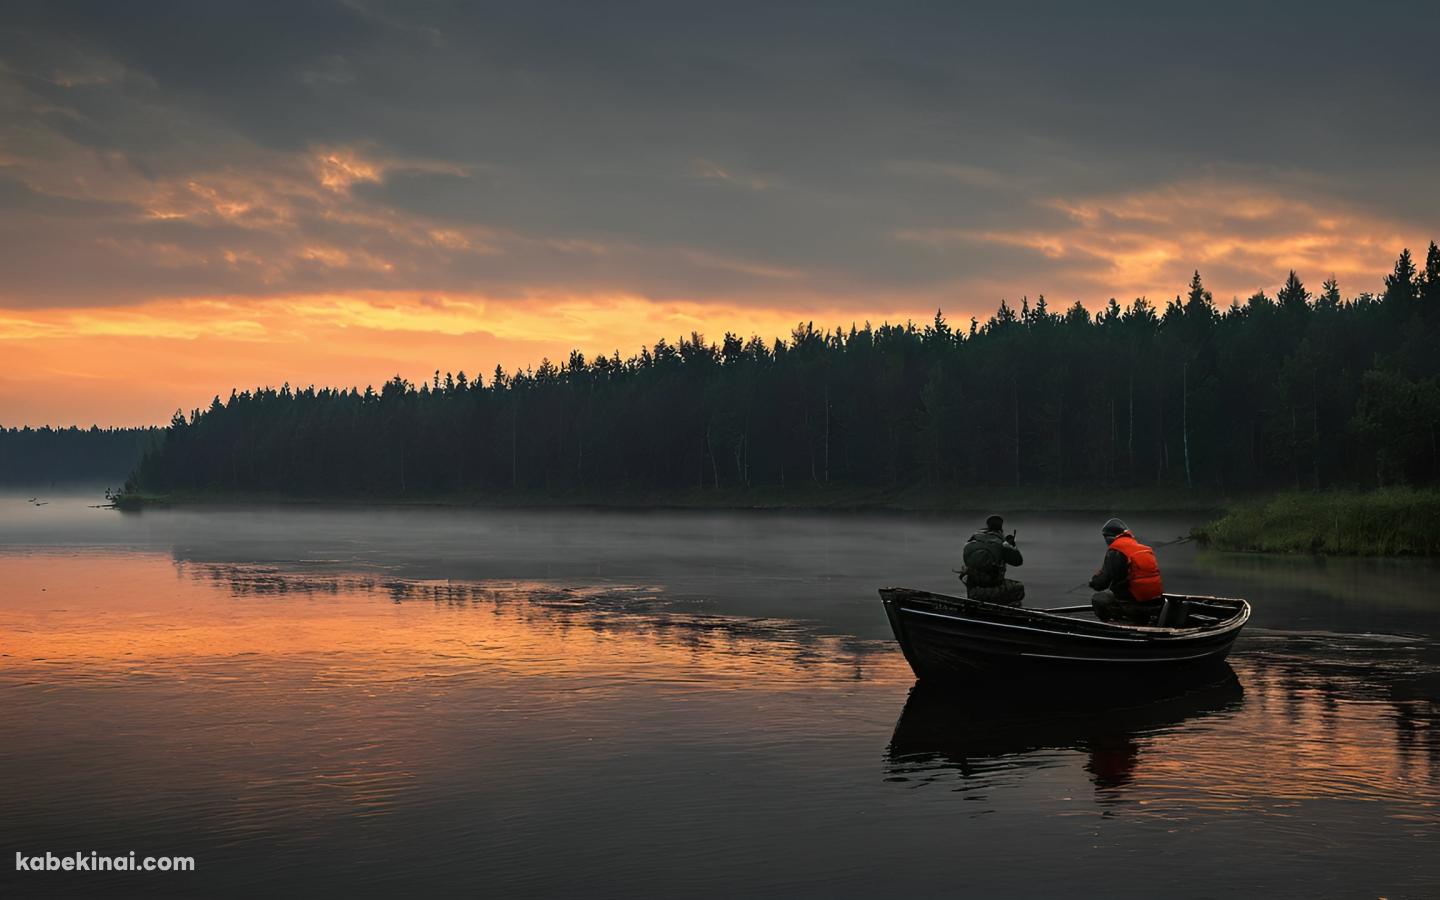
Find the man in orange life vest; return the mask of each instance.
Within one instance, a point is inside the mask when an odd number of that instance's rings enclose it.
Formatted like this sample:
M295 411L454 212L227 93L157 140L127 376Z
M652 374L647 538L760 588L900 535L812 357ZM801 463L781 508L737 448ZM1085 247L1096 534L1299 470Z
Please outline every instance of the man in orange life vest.
M1163 587L1159 567L1152 549L1138 542L1122 520L1113 517L1102 526L1102 534L1108 546L1102 565L1089 582L1091 589L1097 591L1092 598L1092 605L1098 618L1104 621L1121 620L1141 624L1152 623L1163 605Z

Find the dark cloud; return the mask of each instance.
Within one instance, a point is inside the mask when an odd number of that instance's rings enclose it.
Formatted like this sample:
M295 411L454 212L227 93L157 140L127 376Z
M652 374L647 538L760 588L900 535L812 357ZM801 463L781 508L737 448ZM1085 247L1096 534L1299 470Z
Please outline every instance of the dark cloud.
M726 3L357 3L9 3L0 44L0 221L11 238L0 251L9 305L104 303L164 294L249 293L385 287L512 292L572 285L672 296L762 301L768 295L827 295L856 306L868 295L1016 285L1010 296L1056 285L1124 295L1129 285L1098 288L1108 264L1082 252L1037 251L1022 235L1074 227L1049 201L1137 194L1207 179L1269 191L1401 230L1432 226L1440 120L1429 112L1440 65L1422 38L1440 26L1436 4L1136 4ZM323 186L310 164L326 148L341 148L377 171ZM1230 218L1225 226L1264 237L1284 223ZM928 243L896 236L940 230L953 237Z
M0 209L28 217L66 218L110 216L127 211L126 205L102 201L55 196L36 191L22 181L0 174Z

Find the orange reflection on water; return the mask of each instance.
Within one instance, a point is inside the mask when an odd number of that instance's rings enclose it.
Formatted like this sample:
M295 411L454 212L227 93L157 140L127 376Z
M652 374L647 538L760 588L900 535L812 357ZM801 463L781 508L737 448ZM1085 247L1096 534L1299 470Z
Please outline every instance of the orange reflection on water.
M463 672L703 683L709 688L781 690L815 686L816 682L864 678L905 679L909 672L897 654L867 654L853 642L818 634L791 621L671 613L657 590L643 586L569 589L539 583L415 581L376 575L310 575L260 566L174 563L165 554L12 554L2 558L8 589L1 615L3 666L134 673L210 659L327 661L328 677L349 681L383 681Z
M1435 799L1440 783L1440 713L1433 700L1392 694L1379 667L1362 660L1346 664L1303 657L1259 654L1238 657L1233 664L1245 687L1245 703L1234 715L1233 728L1174 728L1141 741L1139 751L1145 759L1135 768L1134 787L1138 792L1178 790L1186 783L1202 782L1206 789L1186 795L1187 805L1235 808L1261 796L1273 803L1319 799L1415 800L1417 789Z
M554 765L610 765L613 759L649 752L653 743L720 745L758 726L802 740L814 730L805 715L815 697L832 696L826 725L845 719L844 696L861 685L904 684L909 672L899 654L876 654L786 621L671 613L654 589L566 590L542 584L458 584L408 581L381 575L313 575L260 566L175 563L166 554L0 553L5 592L0 607L0 711L0 767L20 774L7 801L15 815L39 821L45 808L63 808L71 824L109 816L123 797L137 808L124 822L129 836L144 827L145 817L198 816L233 841L262 840L276 825L385 818L463 792L481 805L496 785L553 777ZM893 711L868 705L881 728ZM736 694L759 698L736 705Z
M81 553L0 555L7 593L0 608L0 683L41 685L52 695L37 712L61 732L74 732L94 709L57 705L76 688L118 689L113 727L150 720L143 753L169 753L184 768L209 757L245 759L244 790L305 791L387 809L421 769L441 782L473 761L475 734L489 734L491 755L585 739L609 747L645 734L660 743L757 727L803 740L873 732L881 743L912 677L893 646L827 635L796 621L695 614L650 586L566 587L544 583L413 581L384 574L319 574L272 566L175 562L167 555ZM1242 641L1232 662L1240 680L1227 690L1098 713L1072 709L1030 710L1015 704L969 705L942 691L908 703L892 737L889 768L896 780L949 781L957 773L971 787L1000 788L1031 772L1064 765L1106 806L1125 805L1133 814L1176 819L1246 810L1282 817L1299 802L1332 799L1386 802L1397 823L1434 815L1440 795L1440 717L1433 699L1414 689L1420 645L1314 644L1306 649L1261 636ZM169 716L190 722L182 750L163 725ZM724 704L739 693L753 709Z

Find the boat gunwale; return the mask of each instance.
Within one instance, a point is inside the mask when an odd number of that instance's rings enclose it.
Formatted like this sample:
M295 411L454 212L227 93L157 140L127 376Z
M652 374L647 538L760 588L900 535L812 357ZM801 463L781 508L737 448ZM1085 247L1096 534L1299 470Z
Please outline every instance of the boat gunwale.
M896 604L898 611L927 615L951 621L1018 629L1069 638L1085 638L1141 644L1187 643L1197 639L1221 636L1241 629L1249 620L1252 610L1250 603L1243 599L1196 595L1173 595L1188 599L1216 600L1239 605L1236 614L1214 625L1177 629L1081 620L1040 609L1014 607L966 598L960 598L917 589L892 587L880 589L883 601ZM951 613L910 608L904 604L905 597L890 598L891 592L900 592L912 597L933 598L943 603L959 604L961 613L969 608L983 614L987 610L1002 612L1004 618L1029 618L1042 625L1048 622L1085 625L1089 628L1098 627L1113 634L1097 634L1092 631L1069 628L1045 628L999 621L1003 617L985 618L971 618Z

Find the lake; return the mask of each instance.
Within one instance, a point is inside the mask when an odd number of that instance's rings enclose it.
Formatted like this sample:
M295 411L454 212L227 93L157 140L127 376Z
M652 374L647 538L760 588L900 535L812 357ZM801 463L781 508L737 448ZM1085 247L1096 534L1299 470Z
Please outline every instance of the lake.
M0 893L228 896L287 893L654 896L950 894L1172 896L1435 896L1440 890L1440 569L1432 562L1275 559L1209 553L1186 543L1158 550L1169 589L1250 598L1255 615L1231 657L1235 680L1157 703L1102 712L989 703L915 690L875 593L890 584L955 593L960 544L989 511L937 515L352 508L101 510L93 497L52 496L44 507L10 495L0 506ZM1015 514L1030 606L1084 602L1089 591L1068 592L1100 563L1102 515ZM48 853L194 857L195 873L13 872L13 857ZM1196 524L1185 516L1137 515L1128 520L1143 541L1169 541Z

